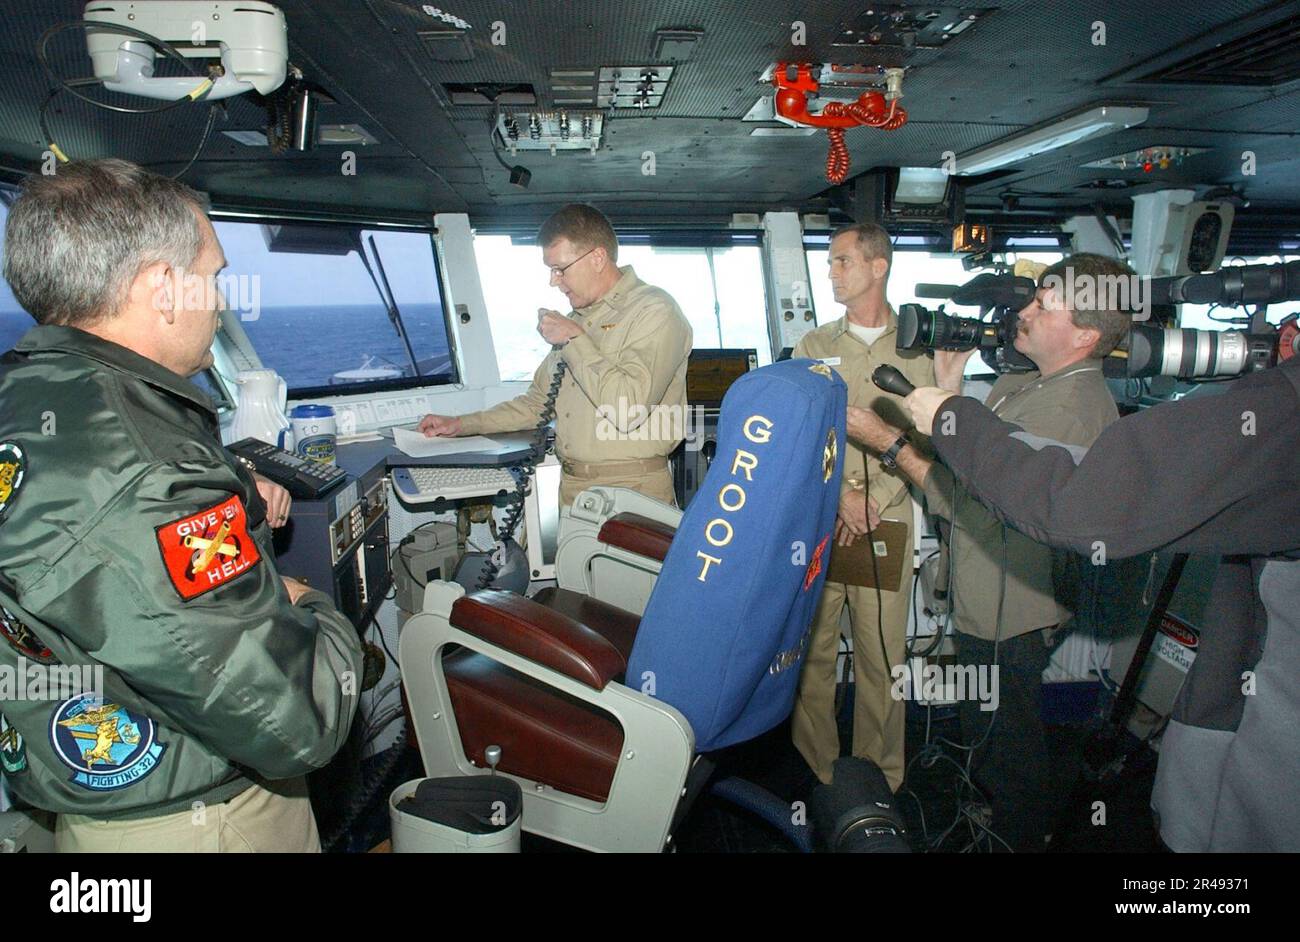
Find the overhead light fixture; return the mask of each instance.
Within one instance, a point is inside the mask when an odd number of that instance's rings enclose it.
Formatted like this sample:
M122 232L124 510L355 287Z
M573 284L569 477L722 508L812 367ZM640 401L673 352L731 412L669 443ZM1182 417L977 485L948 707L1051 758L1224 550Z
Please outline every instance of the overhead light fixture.
M1021 132L957 158L955 173L962 176L975 176L1016 163L1053 150L1141 124L1147 119L1149 108L1142 106L1103 105L1097 106L1028 131Z

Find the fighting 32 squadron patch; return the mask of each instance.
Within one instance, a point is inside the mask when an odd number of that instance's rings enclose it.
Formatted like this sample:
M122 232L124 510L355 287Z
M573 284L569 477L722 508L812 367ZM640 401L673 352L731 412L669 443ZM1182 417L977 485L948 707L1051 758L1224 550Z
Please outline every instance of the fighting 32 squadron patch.
M135 716L117 704L105 703L94 695L82 694L64 701L56 707L50 722L50 738L57 758L75 773L70 781L93 791L117 790L137 783L157 767L166 745L156 740L156 726L151 718Z

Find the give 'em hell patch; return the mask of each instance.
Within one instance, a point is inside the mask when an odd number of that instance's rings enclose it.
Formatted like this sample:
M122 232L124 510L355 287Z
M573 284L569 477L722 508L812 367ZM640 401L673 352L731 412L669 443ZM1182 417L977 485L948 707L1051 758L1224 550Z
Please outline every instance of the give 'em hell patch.
M183 600L187 602L235 579L252 569L260 560L259 549L248 533L246 511L239 497L233 496L221 504L158 527L156 533L162 557L172 584Z

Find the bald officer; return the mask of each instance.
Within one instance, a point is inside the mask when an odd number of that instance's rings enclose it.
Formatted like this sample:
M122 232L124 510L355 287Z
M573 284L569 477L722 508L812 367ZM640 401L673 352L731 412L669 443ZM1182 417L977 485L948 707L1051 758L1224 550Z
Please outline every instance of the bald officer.
M906 479L852 442L846 452L836 533L838 546L848 545L862 538L882 517L908 524L904 557L904 580L898 592L826 581L814 623L793 717L793 743L822 782L830 783L832 766L840 751L834 707L841 613L849 605L854 654L855 686L852 754L870 759L880 766L893 790L903 780L905 703L890 696L891 666L904 663L913 538L911 505ZM796 346L793 356L817 358L837 372L847 383L849 405L889 412L906 428L900 399L875 387L869 378L878 365L894 365L915 385L933 385L933 362L922 353L896 350L897 320L885 297L892 256L889 233L876 224L857 224L837 231L830 242L829 272L836 301L845 304L845 315L806 334Z
M581 491L596 484L630 488L668 504L675 503L667 457L683 439L686 413L686 366L692 343L692 330L673 298L665 290L642 283L630 266L617 267L617 238L607 218L592 206L571 203L546 220L537 234L551 281L574 305L571 318L551 310L539 310L538 332L556 348L543 360L527 393L486 410L457 417L426 415L419 427L428 436L470 435L534 429L541 419L558 365L566 367L555 405L556 449L562 468L560 503L568 506Z

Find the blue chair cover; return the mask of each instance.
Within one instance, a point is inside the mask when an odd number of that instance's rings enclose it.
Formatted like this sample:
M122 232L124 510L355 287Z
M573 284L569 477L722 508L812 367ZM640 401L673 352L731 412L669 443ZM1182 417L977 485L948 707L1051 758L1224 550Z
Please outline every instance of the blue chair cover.
M846 387L837 374L815 360L797 358L752 371L734 383L722 403L716 456L703 483L684 514L643 617L629 660L626 683L677 707L692 724L698 751L706 752L756 737L784 720L792 708L813 617L829 562L845 447Z

